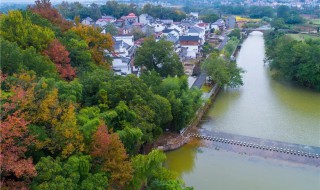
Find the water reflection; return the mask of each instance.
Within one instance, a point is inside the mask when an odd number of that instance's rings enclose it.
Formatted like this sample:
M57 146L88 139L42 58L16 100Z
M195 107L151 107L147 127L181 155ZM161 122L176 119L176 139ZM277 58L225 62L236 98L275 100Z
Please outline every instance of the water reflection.
M201 141L194 140L186 145L179 149L179 151L172 151L167 153L167 159L166 166L169 168L174 168L174 170L181 178L183 173L184 174L192 173L195 165L195 161L197 160L197 154L201 153L201 151L199 148Z

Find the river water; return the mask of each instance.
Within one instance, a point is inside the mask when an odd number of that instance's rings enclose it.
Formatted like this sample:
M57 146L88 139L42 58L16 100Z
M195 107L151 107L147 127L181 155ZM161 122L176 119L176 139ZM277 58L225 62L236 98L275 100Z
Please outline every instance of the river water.
M237 89L226 89L220 92L201 126L205 129L261 138L316 146L320 147L320 93L315 92L277 81L273 79L263 61L265 54L263 34L259 32L252 32L244 42L237 58L237 64L246 71L243 77L245 85ZM268 190L272 189L287 190L320 190L320 168L277 160L265 159L261 157L248 156L202 146L200 142L195 141L175 151L167 152L167 167L176 172L182 177L188 186L192 186L199 190L243 190Z

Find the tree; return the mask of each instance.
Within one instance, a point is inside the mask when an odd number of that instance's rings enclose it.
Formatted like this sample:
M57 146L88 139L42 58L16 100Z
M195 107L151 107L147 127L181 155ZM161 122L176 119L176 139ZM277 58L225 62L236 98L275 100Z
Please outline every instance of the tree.
M241 39L241 30L239 28L235 28L237 29L232 30L229 35L229 37L232 37L230 38L235 37L239 40Z
M101 125L93 135L93 138L90 155L94 158L94 163L101 163L102 167L102 171L109 172L111 176L110 179L110 186L114 189L122 189L129 183L132 178L132 168L128 159L124 146L121 142L117 133L109 134L106 125Z
M24 17L20 11L15 10L13 11L9 11L7 15L3 14L1 17L0 26L0 33L3 38L11 42L16 42L21 48L25 49L32 46L39 52L40 52L47 47L49 43L53 40L54 36L53 31L46 27L42 27L34 24L31 21L28 17Z
M153 38L149 38L144 41L144 42L141 48L138 49L136 54L135 63L137 66L141 66L146 68L146 69L150 71L154 70L159 73L162 77L171 76L182 76L183 74L183 68L182 64L179 59L178 55L174 52L172 43L164 40L162 39L157 42Z
M28 7L28 9L44 18L48 19L50 21L55 25L57 25L61 30L63 32L71 28L72 27L72 23L65 20L60 14L57 9L53 8L53 7L51 4L50 0L36 0L35 3L35 5L31 6Z
M80 26L73 27L72 30L78 35L85 41L90 49L91 54L97 65L102 65L100 66L108 67L104 54L104 51L107 50L111 51L113 47L113 42L110 34L102 34L98 28L95 28L91 26L78 25Z
M51 157L42 157L40 161L37 163L36 168L39 175L34 179L31 187L36 190L45 189L54 189L69 190L67 189L76 190L78 189L83 190L95 190L93 189L103 190L107 189L108 185L108 181L107 174L103 172L90 172L91 168L91 160L90 156L72 155L74 156L69 157L65 162L61 161L58 156L55 160Z
M58 71L61 77L68 80L73 80L73 79L75 76L75 68L72 68L70 64L69 52L66 49L57 39L56 39L52 41L44 52L44 54L48 56L55 64Z
M32 161L32 158L28 158L26 155L28 148L34 141L34 137L30 136L29 132L27 128L28 122L22 118L18 116L18 111L13 114L8 116L5 120L0 122L1 144L0 154L1 176L1 186L6 186L11 189L17 188L21 189L26 188L28 183L32 177L36 176L36 171Z
M146 36L140 28L134 27L132 31L132 33L134 37L134 41L138 40L142 38L146 37Z
M281 29L286 28L286 26L283 18L276 18L272 20L271 25L271 26L277 30L277 29Z
M131 155L137 154L141 145L142 141L142 137L143 135L142 131L138 128L137 128L126 126L123 130L117 131L118 134L125 147L127 152Z
M161 189L162 190L170 189L181 190L185 189L184 186L180 180L178 180L176 175L162 166L166 159L166 157L164 153L158 150L153 150L147 155L138 155L132 158L132 165L134 169L134 177L130 184L130 185L127 189L131 190L144 188L149 189L156 190Z
M117 26L116 28L113 24L109 23L104 27L105 32L111 34L112 36L117 35L118 35L119 31L118 32Z
M212 79L214 83L219 84L217 85L222 86L226 85L230 87L237 87L241 85L243 85L243 83L241 75L244 71L240 68L238 68L235 62L231 62L226 59L221 57L211 56L203 63L202 67Z
M208 23L212 23L218 20L219 18L219 16L217 14L213 13L209 14L208 14L201 16L201 18L204 22Z

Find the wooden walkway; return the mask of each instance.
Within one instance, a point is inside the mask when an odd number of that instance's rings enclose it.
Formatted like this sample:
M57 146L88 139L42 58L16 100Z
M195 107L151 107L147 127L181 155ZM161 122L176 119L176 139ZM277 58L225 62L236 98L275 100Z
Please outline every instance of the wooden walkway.
M201 135L193 133L186 133L185 136L206 140L208 143L208 147L216 149L222 149L248 155L265 157L266 158L271 158L278 159L304 164L320 167L320 147L311 146L291 143L258 138L219 132L209 131L201 129Z

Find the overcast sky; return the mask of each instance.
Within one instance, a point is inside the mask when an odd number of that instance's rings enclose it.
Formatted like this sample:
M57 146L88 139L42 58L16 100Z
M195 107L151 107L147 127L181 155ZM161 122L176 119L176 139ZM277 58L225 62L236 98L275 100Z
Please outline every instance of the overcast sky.
M14 3L12 2L17 3L21 2L28 3L33 3L36 1L34 0L0 0L0 2L4 2L7 3L11 2ZM76 2L74 1L83 2L89 2L98 1L102 1L100 0L65 0L64 1L71 2ZM63 1L64 0L55 0L51 0L52 3L58 3ZM106 1L108 0L103 0Z

